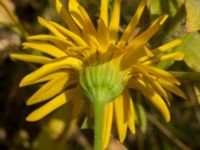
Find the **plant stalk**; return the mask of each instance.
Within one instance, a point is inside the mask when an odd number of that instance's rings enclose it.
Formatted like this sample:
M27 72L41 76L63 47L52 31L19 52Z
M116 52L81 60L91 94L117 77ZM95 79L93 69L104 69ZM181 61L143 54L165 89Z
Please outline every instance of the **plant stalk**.
M94 132L95 130L94 144L95 150L102 150L103 146L103 122L104 112L104 108L105 104L101 102L96 102L94 107L95 109L95 127Z

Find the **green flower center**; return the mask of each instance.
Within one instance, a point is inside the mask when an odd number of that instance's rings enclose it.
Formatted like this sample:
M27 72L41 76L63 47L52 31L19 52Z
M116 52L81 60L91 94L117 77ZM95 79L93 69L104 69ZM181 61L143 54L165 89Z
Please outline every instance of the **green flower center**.
M124 72L120 70L120 66L119 63L114 63L111 61L112 62L107 62L102 64L98 64L86 66L84 70L80 75L80 84L82 89L85 94L94 105L97 101L100 102L107 103L113 100L118 96L120 95L123 90L125 85L124 78Z

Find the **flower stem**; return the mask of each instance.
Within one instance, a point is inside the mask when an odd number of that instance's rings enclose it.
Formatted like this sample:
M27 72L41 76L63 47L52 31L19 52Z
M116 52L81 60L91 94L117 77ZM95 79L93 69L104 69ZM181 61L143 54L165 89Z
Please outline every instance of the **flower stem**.
M199 75L200 77L200 72L184 72L174 71L170 71L171 74L181 81L187 82L196 81L200 81Z
M101 102L96 102L95 105L95 133L94 142L95 150L102 150L102 148L103 142L102 144L103 138L103 124L104 108L105 104Z

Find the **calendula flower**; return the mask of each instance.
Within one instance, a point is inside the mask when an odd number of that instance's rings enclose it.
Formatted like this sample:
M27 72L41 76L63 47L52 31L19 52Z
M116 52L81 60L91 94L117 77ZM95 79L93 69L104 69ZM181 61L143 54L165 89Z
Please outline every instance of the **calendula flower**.
M180 39L177 39L159 47L151 50L146 45L148 41L160 28L168 16L165 14L156 19L146 30L133 36L135 30L147 2L147 0L142 0L137 9L135 14L131 19L124 31L119 36L120 16L120 0L114 0L110 16L108 13L108 0L101 0L100 15L95 26L84 8L75 0L69 0L67 9L61 2L61 0L56 0L56 9L66 22L66 27L52 21L48 21L40 17L38 19L40 24L50 30L52 34L48 35L44 34L32 36L28 37L28 41L23 44L24 48L32 48L45 54L43 56L28 54L12 54L12 57L24 61L41 64L41 67L23 78L20 84L21 87L39 83L43 83L40 89L28 99L27 105L31 105L46 101L47 102L31 113L27 118L28 121L36 121L42 118L59 107L71 101L73 105L72 117L77 118L82 111L85 101L89 100L93 106L95 119L95 150L100 150L104 149L108 146L111 132L112 124L115 120L116 125L120 142L124 141L128 129L135 134L134 113L134 108L132 99L129 93L129 89L135 89L144 94L161 113L166 121L170 121L170 115L167 104L171 98L171 93L175 94L181 97L186 98L181 90L177 87L181 83L168 72L153 66L161 61L170 60L182 60L184 55L180 52L176 52L163 55L161 53L181 43Z

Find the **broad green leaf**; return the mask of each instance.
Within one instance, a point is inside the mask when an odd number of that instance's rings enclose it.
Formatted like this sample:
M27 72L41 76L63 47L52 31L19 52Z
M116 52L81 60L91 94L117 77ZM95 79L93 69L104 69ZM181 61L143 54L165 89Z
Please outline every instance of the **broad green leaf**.
M151 0L150 3L150 12L152 16L157 16L163 13L167 13L168 14L172 17L174 17L175 16L177 12L180 8L184 2L186 0L165 0L167 1L163 0Z
M188 67L189 67L193 70L199 72L200 72L200 34L197 32L193 32L195 33L189 33L184 36L183 35L182 41L183 39L183 43L177 48L180 50L182 50L185 54L185 58L184 60Z
M200 10L199 12L200 8L200 0L186 0L186 2L185 6L187 15L186 16L186 28L188 32L194 32L200 30Z

